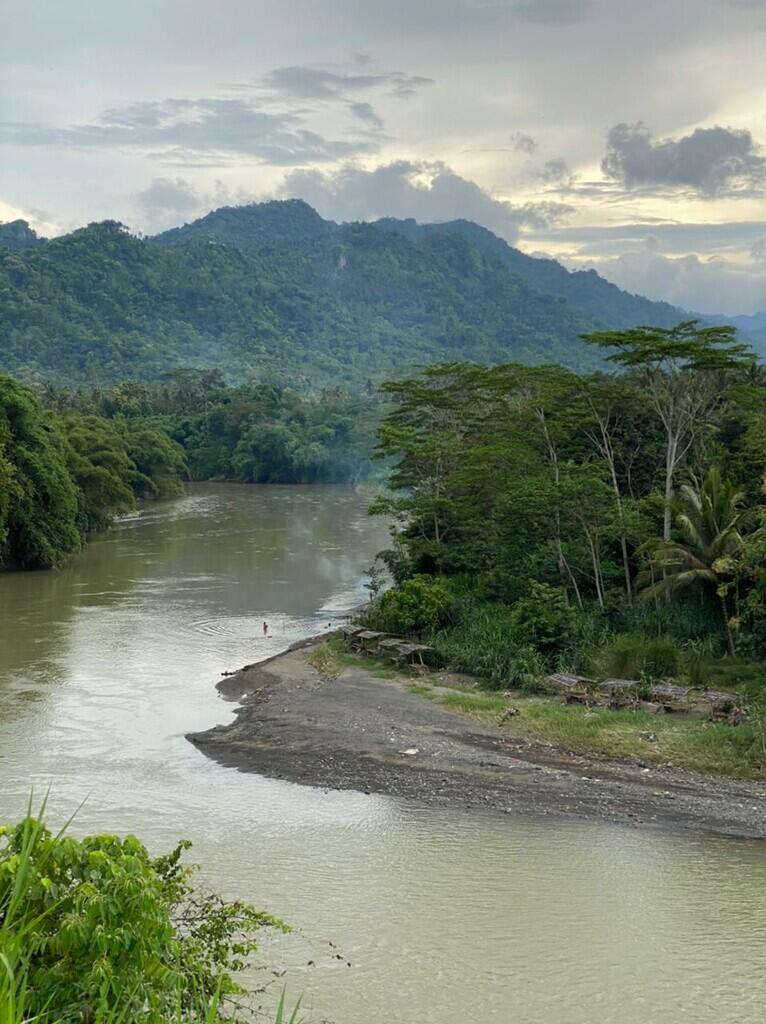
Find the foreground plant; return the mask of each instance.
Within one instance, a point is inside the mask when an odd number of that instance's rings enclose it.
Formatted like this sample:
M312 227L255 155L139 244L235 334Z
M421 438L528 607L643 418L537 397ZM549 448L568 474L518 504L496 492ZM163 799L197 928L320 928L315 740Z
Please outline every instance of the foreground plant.
M39 1020L56 1024L111 1022L233 1022L244 1018L232 999L245 993L233 978L256 950L256 934L263 926L287 930L285 923L240 901L227 902L217 896L196 893L190 881L193 869L180 864L188 843L181 843L168 855L153 859L138 839L107 834L76 839L63 834L53 835L39 819L29 816L17 825L0 831L0 1024Z

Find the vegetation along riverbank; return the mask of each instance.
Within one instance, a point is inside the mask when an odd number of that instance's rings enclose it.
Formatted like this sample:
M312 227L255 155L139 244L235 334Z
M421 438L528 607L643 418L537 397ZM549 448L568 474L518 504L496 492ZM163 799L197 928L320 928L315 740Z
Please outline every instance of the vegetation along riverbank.
M138 501L179 494L185 479L291 483L357 481L368 476L379 405L377 399L350 395L339 389L303 396L291 390L261 383L228 388L219 372L185 370L153 383L130 381L101 388L70 388L47 385L34 392L9 376L0 374L0 568L48 568L79 547L91 531L107 528L114 516L134 510Z
M766 463L766 376L725 328L702 329L692 322L667 330L643 328L588 336L623 372L583 376L555 367L443 365L383 387L395 406L384 418L377 453L391 461L390 490L372 509L393 518L392 545L381 556L395 584L383 594L380 570L372 570L370 586L376 597L364 619L372 629L419 638L433 648L434 662L479 677L487 689L539 692L548 673L565 673L594 681L625 680L644 696L659 681L730 693L747 709L740 725L700 727L695 762L701 767L758 777L766 761L763 724L766 687L766 515L763 504ZM527 713L538 735L567 742L571 748L624 752L629 712L600 721L597 713L580 706ZM642 717L640 726L660 736L669 725L651 726Z

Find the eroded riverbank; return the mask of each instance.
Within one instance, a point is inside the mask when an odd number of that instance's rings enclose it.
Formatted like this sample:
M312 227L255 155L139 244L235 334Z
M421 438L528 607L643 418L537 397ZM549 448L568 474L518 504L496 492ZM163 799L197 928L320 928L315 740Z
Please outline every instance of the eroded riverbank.
M322 675L309 661L305 645L226 677L217 687L225 697L242 701L233 722L187 736L194 745L223 765L308 785L398 796L434 807L479 808L500 813L594 821L749 838L766 838L766 785L706 776L667 767L655 767L576 756L517 736L498 726L472 721L411 692L412 677L402 675L384 679L362 664L344 667L333 679Z

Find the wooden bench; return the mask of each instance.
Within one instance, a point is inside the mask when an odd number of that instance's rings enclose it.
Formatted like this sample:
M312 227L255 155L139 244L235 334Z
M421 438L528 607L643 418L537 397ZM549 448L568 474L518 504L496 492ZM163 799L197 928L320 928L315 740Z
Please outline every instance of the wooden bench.
M744 716L742 697L737 694L710 690L702 693L701 702L704 709L709 711L711 717L715 719L725 719L735 724L739 723Z
M406 642L403 638L389 637L380 641L378 645L379 652L390 657L395 661L398 661L400 656L400 649Z
M417 670L425 670L426 666L423 655L433 650L430 646L417 643L404 642L400 644L398 649L399 653L398 659L400 663L405 662L408 666Z
M354 640L363 630L364 627L352 625L344 625L340 630L341 635L348 646L353 646Z

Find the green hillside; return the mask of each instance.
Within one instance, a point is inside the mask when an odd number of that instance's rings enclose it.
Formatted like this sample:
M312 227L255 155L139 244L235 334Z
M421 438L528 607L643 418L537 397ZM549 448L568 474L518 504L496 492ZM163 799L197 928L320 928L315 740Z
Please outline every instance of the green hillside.
M0 226L0 367L30 381L107 382L128 377L148 380L176 367L222 368L230 382L253 379L304 387L341 382L356 388L422 364L446 360L558 362L577 370L595 366L595 355L579 341L579 334L605 324L670 323L680 319L679 310L626 294L594 274L571 274L555 262L526 257L483 228L464 220L431 226L402 221L338 225L325 219L299 199L219 209L192 223L148 239L135 237L116 222L105 221L46 242L21 222Z

